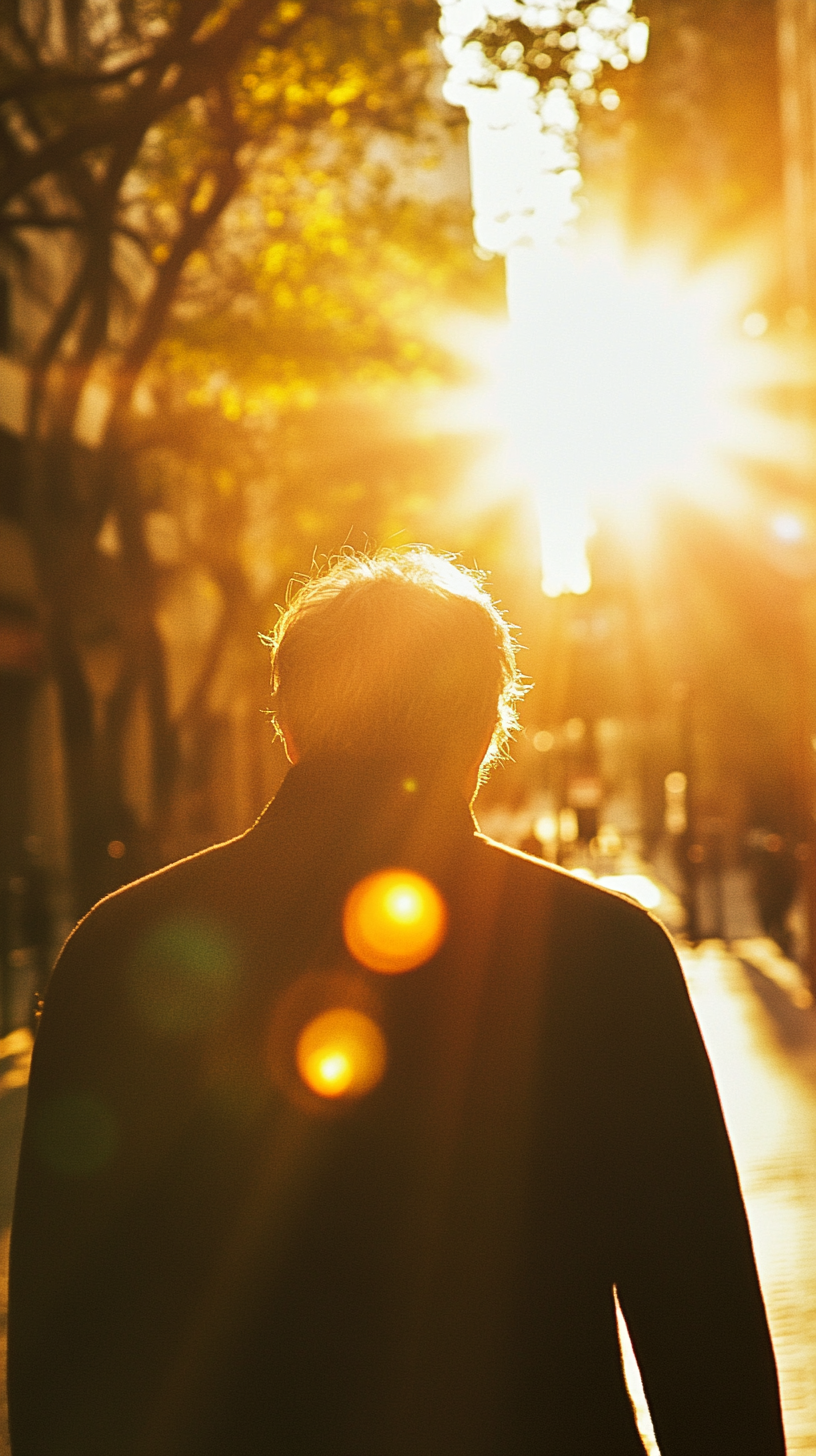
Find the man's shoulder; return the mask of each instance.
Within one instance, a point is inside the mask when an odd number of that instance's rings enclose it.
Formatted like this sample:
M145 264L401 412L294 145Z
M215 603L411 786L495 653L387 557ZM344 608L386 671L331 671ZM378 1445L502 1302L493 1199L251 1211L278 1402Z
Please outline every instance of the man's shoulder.
M674 947L665 927L650 912L624 893L593 883L559 867L477 835L476 854L481 867L473 914L491 914L476 907L491 905L502 964L544 965L551 985L559 987L571 1004L580 1005L595 1019L643 1004L644 997L666 997L674 1005L685 998L683 976Z
M85 945L102 941L113 935L119 940L172 908L182 914L187 907L205 910L209 906L214 909L234 895L246 878L247 868L252 856L252 830L236 838L213 845L161 868L122 887L103 898L78 922L66 944L66 950L73 951Z
M480 833L475 836L477 855L487 873L502 879L508 889L537 900L545 901L565 914L584 919L610 921L622 929L630 926L633 931L651 926L662 932L662 928L650 913L625 893L603 886L552 863L495 841Z

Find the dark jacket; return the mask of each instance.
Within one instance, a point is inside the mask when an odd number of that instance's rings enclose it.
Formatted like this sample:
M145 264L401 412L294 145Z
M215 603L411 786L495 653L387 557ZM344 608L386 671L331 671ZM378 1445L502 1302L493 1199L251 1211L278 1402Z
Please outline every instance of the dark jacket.
M643 1452L622 1376L613 1289L626 1313L663 1456L775 1456L784 1451L775 1368L740 1191L712 1075L673 948L660 926L635 904L481 838L463 801L428 779L349 762L297 766L250 832L132 885L101 902L73 933L55 970L36 1042L12 1236L9 1345L10 1421L14 1456L628 1456ZM339 928L346 891L374 866L417 867L442 889L449 911L448 939L434 959L403 975L377 975L350 962ZM367 1008L385 1033L389 1065L380 1085L356 1102L326 1103L306 1091L294 1067L299 1022L321 1000Z

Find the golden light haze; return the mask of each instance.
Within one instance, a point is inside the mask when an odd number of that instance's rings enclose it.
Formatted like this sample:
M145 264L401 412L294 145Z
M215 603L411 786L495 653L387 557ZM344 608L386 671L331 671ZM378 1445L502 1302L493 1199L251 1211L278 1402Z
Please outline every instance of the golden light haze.
M743 467L746 462L806 471L813 447L812 431L801 421L775 413L762 397L775 389L803 387L812 372L797 334L770 330L753 303L762 293L765 264L761 243L693 269L676 245L636 249L627 242L621 227L610 225L550 247L514 247L506 255L509 321L484 323L452 318L439 334L475 364L483 382L444 396L425 415L430 426L493 431L495 447L475 468L471 487L474 506L485 507L492 498L528 491L535 499L540 523L543 590L548 596L589 591L591 579L587 549L599 519L613 519L625 538L641 549L648 549L654 502L671 494L744 526L757 511ZM780 538L802 527L778 512L766 525Z

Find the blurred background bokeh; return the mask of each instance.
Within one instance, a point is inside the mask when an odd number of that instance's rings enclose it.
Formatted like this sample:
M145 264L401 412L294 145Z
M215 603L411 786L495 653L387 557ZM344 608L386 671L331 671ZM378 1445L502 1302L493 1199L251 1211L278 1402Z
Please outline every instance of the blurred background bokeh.
M270 629L290 578L342 548L425 541L482 569L517 630L531 689L517 752L481 795L486 830L593 875L653 873L672 930L731 938L763 930L809 970L813 892L816 626L816 506L812 486L816 293L815 34L799 0L654 0L629 51L609 45L636 17L630 4L535 7L447 3L445 57L460 66L463 40L500 77L572 106L578 126L557 118L562 157L546 164L575 203L563 243L545 256L517 231L507 247L487 216L474 246L465 111L450 103L435 0L221 5L20 0L8 8L0 56L0 135L4 174L0 220L0 674L4 1031L24 1021L31 991L71 923L100 895L143 872L246 827L272 794L284 767L265 714L267 668L257 632Z
M2 66L2 548L0 674L5 954L52 945L99 894L163 862L244 828L272 793L283 766L264 715L267 670L256 633L271 626L290 577L337 549L423 540L482 568L518 631L531 690L518 754L483 794L483 812L498 832L559 858L659 860L693 935L726 932L736 873L774 886L790 948L807 958L809 857L812 843L816 542L812 486L813 111L808 22L793 3L654 3L648 61L578 90L580 193L562 277L515 279L528 330L507 328L503 261L472 242L465 114L444 101L435 3L191 6L21 3L6 22ZM566 489L586 502L591 590L543 595L536 501ZM562 14L527 11L539 72L592 6ZM544 562L561 544L542 510ZM486 30L519 24L510 4ZM478 6L459 31L486 24ZM21 1013L6 1005L6 1031Z
M267 632L293 578L342 550L425 542L480 569L516 630L530 687L513 759L498 768L478 799L486 833L636 896L676 935L726 1101L754 1225L784 1356L790 1449L816 1452L816 1401L806 1371L816 1319L813 1218L816 908L816 25L809 0L444 1L426 0L7 0L0 32L0 1091L23 1087L33 1005L66 932L99 896L180 856L246 829L275 791L286 765L268 720ZM782 1110L753 1144L744 1109Z

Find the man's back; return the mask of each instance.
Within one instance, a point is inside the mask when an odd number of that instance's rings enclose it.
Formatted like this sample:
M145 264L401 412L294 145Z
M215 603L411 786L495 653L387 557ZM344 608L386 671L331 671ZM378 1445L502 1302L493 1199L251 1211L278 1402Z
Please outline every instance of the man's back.
M328 760L294 767L272 807L250 833L103 901L69 943L49 994L35 1052L12 1246L9 1412L15 1456L438 1456L629 1456L642 1450L622 1379L612 1285L627 1315L664 1456L776 1456L783 1448L772 1356L739 1191L713 1082L674 954L661 929L636 906L478 838L461 796L383 765ZM413 868L439 887L447 907L448 933L439 954L405 974L383 975L354 963L342 939L342 907L353 884L379 867ZM388 1057L383 1079L360 1099L320 1100L299 1078L294 1048L307 1011L345 1004L380 1026Z

